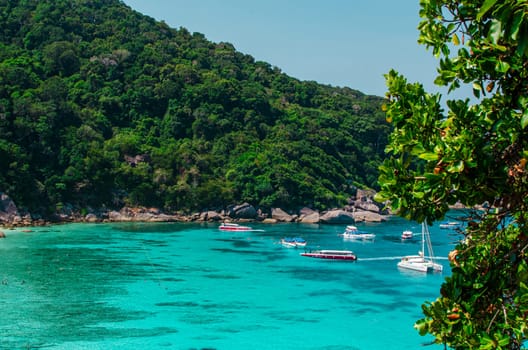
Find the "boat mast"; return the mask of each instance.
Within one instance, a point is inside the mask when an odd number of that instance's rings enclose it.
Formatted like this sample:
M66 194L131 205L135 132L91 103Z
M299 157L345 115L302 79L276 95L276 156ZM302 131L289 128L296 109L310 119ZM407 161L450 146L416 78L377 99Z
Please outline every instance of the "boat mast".
M434 254L430 237L430 234L426 223L424 220L423 224L422 233L422 248L424 244L424 237L427 242L427 246L429 257L434 264Z
M422 223L422 244L421 251L424 258L425 256L425 230L427 229L427 225L425 221L423 222Z

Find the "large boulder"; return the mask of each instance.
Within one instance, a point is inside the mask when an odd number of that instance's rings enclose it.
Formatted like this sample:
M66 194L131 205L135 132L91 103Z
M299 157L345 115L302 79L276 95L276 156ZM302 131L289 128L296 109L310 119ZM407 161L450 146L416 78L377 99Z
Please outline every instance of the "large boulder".
M247 203L242 203L244 204L234 206L230 208L228 208L228 216L235 219L256 219L258 215L257 210L251 205Z
M116 222L131 221L131 216L125 211L113 211L115 210L108 212L108 220L112 222Z
M384 216L378 213L376 213L369 211L360 210L356 210L353 214L355 221L360 222L382 222L387 220L388 219Z
M356 199L359 200L363 201L370 200L374 197L376 193L374 190L364 189L357 189L356 195Z
M84 221L87 222L92 223L99 222L100 220L95 214L91 213L90 213L86 215L85 214Z
M222 221L223 219L223 218L218 212L214 211L205 211L207 212L202 212L200 215L200 220L203 221Z
M328 224L350 224L355 222L354 216L353 213L339 209L337 210L331 210L320 216L320 222Z
M380 208L375 203L370 200L366 200L368 201L355 201L355 203L354 205L356 209L378 213L380 212Z
M15 204L7 194L0 192L0 222L8 223L12 223L18 219L19 221L20 216L17 208Z
M305 207L300 210L299 215L299 222L303 223L312 224L319 223L320 219L320 213L316 211Z
M283 210L279 208L272 208L271 211L271 217L279 222L290 222L294 221L294 217L289 214Z

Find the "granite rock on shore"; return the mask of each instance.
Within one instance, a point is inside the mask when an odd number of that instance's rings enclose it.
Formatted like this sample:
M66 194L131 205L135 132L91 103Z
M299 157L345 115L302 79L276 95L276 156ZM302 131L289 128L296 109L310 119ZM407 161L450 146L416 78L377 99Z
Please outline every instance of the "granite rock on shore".
M0 193L0 226L36 226L54 223L79 222L95 223L100 222L222 222L226 221L237 222L247 222L256 221L265 223L292 222L312 224L346 224L360 221L379 222L387 220L388 215L382 212L379 206L367 198L350 202L346 208L338 208L322 212L306 207L294 212L284 210L280 208L273 208L266 212L247 203L229 206L223 210L209 210L189 214L173 213L166 213L157 208L133 207L124 207L118 210L104 208L95 210L90 208L81 210L70 205L65 205L53 217L46 219L27 213L23 215L19 212L14 202L4 193Z

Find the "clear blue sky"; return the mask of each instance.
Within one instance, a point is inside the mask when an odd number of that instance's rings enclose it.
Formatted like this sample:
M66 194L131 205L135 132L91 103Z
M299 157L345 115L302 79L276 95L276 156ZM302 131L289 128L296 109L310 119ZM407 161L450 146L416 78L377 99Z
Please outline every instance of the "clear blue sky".
M435 76L437 61L425 47L417 44L419 16L419 0L413 0L268 0L123 0L127 5L144 14L165 22L173 28L186 27L189 31L203 33L207 39L214 42L230 42L239 51L277 67L290 76L303 80L311 80L335 86L346 86L373 95L384 96L386 91L384 76L392 67L406 76L410 82L420 82L430 91L437 91L432 82Z

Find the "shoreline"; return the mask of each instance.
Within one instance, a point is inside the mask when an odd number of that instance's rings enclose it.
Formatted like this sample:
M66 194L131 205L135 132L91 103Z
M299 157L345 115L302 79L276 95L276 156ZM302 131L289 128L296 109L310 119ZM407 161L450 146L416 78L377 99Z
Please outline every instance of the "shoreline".
M79 212L74 211L59 213L50 218L33 217L29 214L21 215L17 213L11 215L6 219L5 215L0 221L0 228L4 229L56 225L70 223L102 223L125 222L158 222L179 222L183 223L190 222L198 223L213 222L226 222L243 223L256 222L268 224L281 223L332 224L350 224L360 222L381 222L386 221L390 214L382 214L378 212L354 208L333 209L322 212L305 208L295 213L288 213L278 208L272 209L270 214L255 210L251 205L245 204L236 207L232 210L196 212L192 214L166 213L156 208L149 208L139 207L135 208L125 207L118 211L114 210L104 210L90 213L83 215Z

